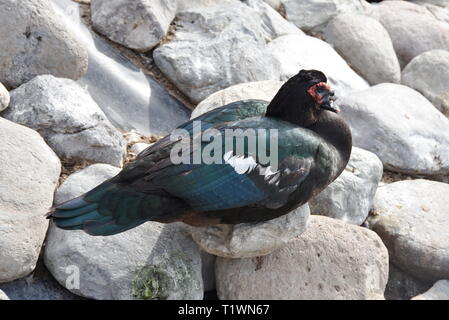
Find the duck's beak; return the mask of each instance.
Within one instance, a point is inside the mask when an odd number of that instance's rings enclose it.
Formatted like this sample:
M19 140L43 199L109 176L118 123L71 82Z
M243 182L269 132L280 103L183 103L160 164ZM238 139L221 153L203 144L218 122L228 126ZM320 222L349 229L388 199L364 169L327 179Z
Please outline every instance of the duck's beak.
M320 96L322 103L320 104L320 108L331 111L336 113L340 112L340 109L336 106L333 105L333 103L337 98L335 95L334 91L327 91L321 96Z

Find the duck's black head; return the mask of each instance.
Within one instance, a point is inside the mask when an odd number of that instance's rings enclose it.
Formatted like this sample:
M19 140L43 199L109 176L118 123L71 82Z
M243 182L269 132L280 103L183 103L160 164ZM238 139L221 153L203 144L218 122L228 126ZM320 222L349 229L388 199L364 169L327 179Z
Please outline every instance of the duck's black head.
M319 118L323 111L327 110L337 113L338 109L331 104L335 99L334 93L327 83L327 78L321 71L313 70L301 70L298 74L289 79L281 88L270 103L267 109L266 116L279 118L286 121L292 122L300 126L307 127L313 125Z

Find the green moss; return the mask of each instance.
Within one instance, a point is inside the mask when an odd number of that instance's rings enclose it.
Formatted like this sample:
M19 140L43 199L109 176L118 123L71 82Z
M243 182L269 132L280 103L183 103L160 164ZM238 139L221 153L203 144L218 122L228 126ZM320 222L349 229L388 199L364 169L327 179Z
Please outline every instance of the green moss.
M168 274L162 269L156 265L147 265L140 269L137 273L132 283L132 289L134 298L141 300L164 300L168 297L171 287L171 280Z

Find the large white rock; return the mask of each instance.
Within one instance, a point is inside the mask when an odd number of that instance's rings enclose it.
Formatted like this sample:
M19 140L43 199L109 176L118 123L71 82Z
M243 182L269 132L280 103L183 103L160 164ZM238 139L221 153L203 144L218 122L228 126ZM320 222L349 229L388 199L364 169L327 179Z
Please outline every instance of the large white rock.
M334 47L351 66L355 70L367 80L372 85L385 82L399 83L401 78L401 72L399 64L390 36L383 26L376 20L365 15L351 14L339 14L330 21L326 28L325 35L327 42L332 44Z
M368 151L359 148L353 147L350 159L345 169L340 176L320 193L309 201L311 214L318 214L342 220L345 222L360 225L365 221L368 216L377 188L383 173L383 168L382 163L376 155Z
M86 51L74 37L65 27L53 10L48 0L0 0L0 81L10 88L14 88L38 75L45 74L52 74L56 76L77 79L86 72L88 61Z
M194 102L199 102L211 94L232 85L240 83L260 80L279 79L279 63L266 51L266 42L283 34L303 34L299 29L289 24L276 12L266 4L258 0L245 3L238 1L193 9L179 13L176 20L177 29L173 40L160 46L154 51L153 56L156 64L169 79Z
M176 1L172 0L91 0L91 13L92 23L95 30L103 34L112 40L129 48L142 51L146 51L156 46L165 35L176 13Z
M316 69L325 73L332 87L336 90L337 96L342 96L350 92L363 90L369 87L366 81L354 72L337 52L327 43L317 38L304 35L286 35L278 38L272 41L268 44L268 52L274 56L280 63L280 70L281 80L286 80L296 74L302 69Z
M275 250L284 246L291 240L301 234L306 230L308 220L310 213L309 206L306 204L289 213L268 221L257 223L245 223L233 225L215 225L207 227L191 227L190 232L195 242L205 251L214 255L229 258L247 258L267 255Z
M305 31L310 31L317 27L321 27L327 23L330 19L340 13L364 13L369 4L363 0L300 0L302 1L294 0L282 0L288 21L291 21L300 28Z
M337 101L340 107L342 116L351 127L353 141L353 145L373 152L382 160L385 168L394 171L412 174L433 175L449 175L449 169L449 120L435 108L428 100L415 90L402 85L385 83L374 86L366 90L353 93Z
M201 273L201 260L200 251L181 224L166 225L149 222L123 233L106 237L93 237L82 231L66 231L50 225L43 261L59 283L74 293L88 298L101 299L203 299L203 285ZM96 165L69 176L57 192L57 201L65 201L83 194L117 173L119 169L110 166ZM79 287L74 277L79 274Z
M373 17L377 18L387 30L392 40L397 55L402 68L403 68L416 56L426 51L434 49L442 49L449 50L449 24L436 19L433 14L424 7L404 1L384 1L373 6L376 10L373 11Z
M43 216L52 205L54 190L57 184L61 168L60 160L46 144L38 133L30 129L0 118L0 250L0 283L14 280L26 276L34 270L48 226L48 220Z
M411 299L414 300L449 300L449 280L440 280L435 283L433 287L426 292Z
M217 258L216 265L217 291L220 299L374 299L382 299L388 275L388 255L387 250L378 236L368 229L344 223L334 219L318 216L311 216L307 231L290 242L284 247L266 256L248 259L235 259Z
M237 101L248 99L256 99L260 100L271 101L275 95L284 83L285 82L274 80L264 80L266 81L249 82L235 85L219 91L211 95L198 104L192 113L192 119L197 117L202 114L221 106Z
M50 75L44 75L35 78L11 92L11 104L1 116L34 129L38 131L57 154L63 158L75 158L98 162L108 163L117 166L121 166L125 151L125 144L121 133L113 127L105 115L87 92L71 79L56 78Z
M0 291L0 301L5 300L10 300L8 296L1 290Z
M407 180L397 182L380 187L377 191L373 205L373 215L368 218L368 226L380 235L389 251L391 261L403 270L420 279L435 281L441 279L449 278L449 206L449 185L445 183L423 180Z
M7 108L9 104L10 100L10 96L8 91L6 89L0 81L0 112Z
M449 51L445 50L432 50L421 54L411 60L411 61L405 68L402 73L402 83L417 90L435 104L442 97L449 94Z

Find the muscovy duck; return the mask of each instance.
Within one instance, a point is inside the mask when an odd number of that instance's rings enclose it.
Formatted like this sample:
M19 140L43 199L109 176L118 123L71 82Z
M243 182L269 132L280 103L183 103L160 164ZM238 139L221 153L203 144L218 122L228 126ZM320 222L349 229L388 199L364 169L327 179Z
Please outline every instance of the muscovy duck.
M92 235L112 235L135 227L147 221L154 221L166 223L180 221L196 226L216 224L231 224L266 221L281 216L304 204L339 176L349 160L352 146L350 128L337 113L338 109L333 106L334 94L327 83L327 78L322 72L315 70L302 70L283 85L270 103L259 100L245 100L232 103L210 111L178 127L191 135L186 145L185 140L168 135L139 154L136 159L117 175L81 196L52 208L48 215L59 228L71 230L81 229ZM189 161L174 164L172 151L182 145L192 147L187 156L191 161L199 123L203 134L207 129L214 129L217 134L225 134L228 129L262 129L265 133L255 149L271 144L267 130L275 129L277 134L277 166L275 170L260 161L258 153L251 152L247 142L244 149L239 151L235 143L226 146L224 141L219 142L222 163L209 163ZM216 138L198 143L201 151L205 151Z

